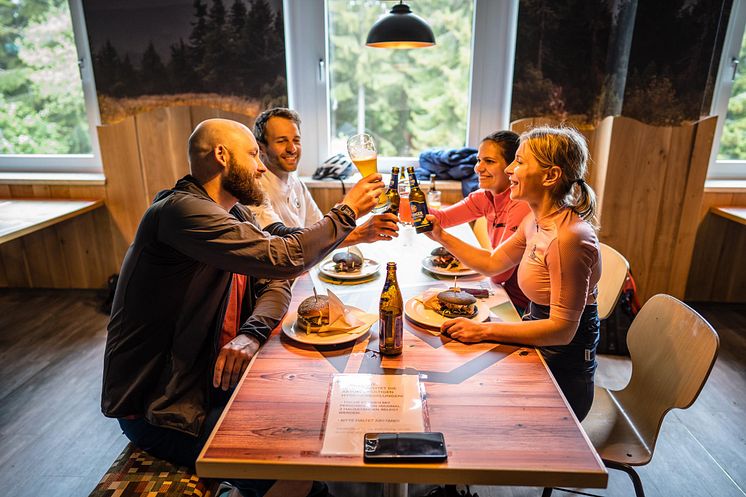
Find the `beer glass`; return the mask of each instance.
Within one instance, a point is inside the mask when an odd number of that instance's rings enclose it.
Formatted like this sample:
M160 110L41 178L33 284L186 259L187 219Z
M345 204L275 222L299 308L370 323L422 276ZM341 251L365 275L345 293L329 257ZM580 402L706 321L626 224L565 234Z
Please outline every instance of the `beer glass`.
M347 142L347 148L350 158L360 172L363 177L368 176L377 172L377 153L374 140L371 136L365 133L360 133L349 138ZM384 191L379 197L378 202L372 211L375 213L380 213L386 210L389 206L389 201Z

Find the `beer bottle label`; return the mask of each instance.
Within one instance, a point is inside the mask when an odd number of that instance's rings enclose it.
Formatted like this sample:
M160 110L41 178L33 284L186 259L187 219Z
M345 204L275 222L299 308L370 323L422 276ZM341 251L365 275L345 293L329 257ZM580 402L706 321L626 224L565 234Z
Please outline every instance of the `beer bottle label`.
M403 345L403 328L402 315L400 314L388 311L381 311L379 323L379 349L382 354L396 354L401 353Z
M417 201L413 201L410 196L410 201L413 223L416 229L416 233L420 233L432 230L432 223L425 218L428 213L426 202Z

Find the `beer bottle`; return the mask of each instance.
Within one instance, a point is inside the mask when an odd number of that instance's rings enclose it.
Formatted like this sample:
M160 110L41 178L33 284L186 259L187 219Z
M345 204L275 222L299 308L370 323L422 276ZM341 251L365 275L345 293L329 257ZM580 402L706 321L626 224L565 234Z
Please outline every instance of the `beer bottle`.
M410 191L409 200L412 216L413 224L417 233L424 233L432 230L432 223L426 219L428 211L425 195L419 187L417 179L415 175L413 166L409 166L407 169L409 177Z
M386 212L390 212L398 217L399 213L400 197L398 189L398 185L399 167L393 167L391 171L391 177L386 196L388 199L390 204Z
M392 356L401 354L403 349L403 302L400 289L397 282L396 271L397 267L395 262L387 262L387 274L383 289L381 293L379 305L379 350L382 355Z
M430 208L439 209L441 206L441 191L437 190L435 181L437 176L434 174L430 174L430 188L427 194L427 203Z

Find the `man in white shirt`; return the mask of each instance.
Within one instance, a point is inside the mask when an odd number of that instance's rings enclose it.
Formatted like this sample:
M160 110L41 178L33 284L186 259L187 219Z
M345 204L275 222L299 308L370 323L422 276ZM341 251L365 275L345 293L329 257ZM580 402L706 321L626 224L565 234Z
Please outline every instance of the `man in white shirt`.
M295 111L285 108L274 108L263 112L257 117L254 128L254 133L260 148L262 159L268 171L260 180L266 199L261 207L250 207L262 229L278 222L290 227L307 227L321 220L323 216L307 188L297 176L296 171L301 157L300 118ZM370 243L383 240L389 240L398 235L397 217L390 213L370 217L366 222L355 228L341 244L340 247L363 243Z

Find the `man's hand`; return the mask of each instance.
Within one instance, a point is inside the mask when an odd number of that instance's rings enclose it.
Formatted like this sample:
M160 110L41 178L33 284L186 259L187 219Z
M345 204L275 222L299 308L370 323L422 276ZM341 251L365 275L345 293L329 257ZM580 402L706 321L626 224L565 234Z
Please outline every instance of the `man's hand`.
M378 197L384 192L385 187L380 174L376 173L362 178L347 194L342 201L352 208L357 213L357 219L370 212L377 202Z
M214 371L213 384L215 388L219 387L226 391L230 388L234 388L238 382L246 368L260 346L258 339L252 336L243 334L239 335L222 347L217 358Z
M374 215L364 223L353 230L343 242L340 246L350 246L359 243L371 243L383 240L390 240L398 236L398 217L391 213L387 213L379 215Z

